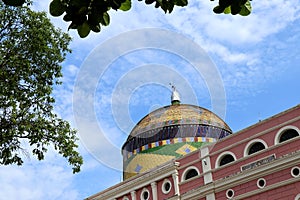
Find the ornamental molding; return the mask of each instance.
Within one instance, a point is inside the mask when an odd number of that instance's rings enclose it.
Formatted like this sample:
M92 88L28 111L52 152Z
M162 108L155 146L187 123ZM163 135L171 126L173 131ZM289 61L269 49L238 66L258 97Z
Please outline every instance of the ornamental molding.
M265 134L275 130L291 124L292 123L297 121L300 120L300 116L299 116L284 122L275 126L273 126L270 128L263 130L265 131L258 132L258 133L251 136L247 137L244 139L234 143L235 144L228 145L228 146L217 151L211 153L210 156L215 156L213 155L219 154L225 151L230 151L232 148L244 143L248 143L247 142L257 138ZM230 139L232 137L238 135L236 134L241 134L245 131L249 129L248 128L243 130L242 130L236 133L230 135L221 140L217 141L219 142ZM272 145L275 146L275 144ZM259 126L258 124L257 126Z
M147 186L154 182L155 182L177 173L177 171L176 167L177 167L179 163L172 160L172 161L165 164L152 169L139 175L137 175L127 180L109 188L99 193L89 197L85 199L88 200L95 200L112 199L121 197L131 192Z
M275 160L276 158L275 154L271 154L273 155L270 155L266 157L260 159L247 164L240 167L241 169L241 171L243 171L255 168L262 165L267 164Z
M261 193L278 188L279 187L280 187L295 183L295 182L299 182L300 180L300 178L298 177L296 178L292 178L276 183L275 183L271 185L263 187L265 188L260 188L247 193L242 194L235 197L234 199L239 200L237 199L241 199L241 200L254 195Z
M300 150L293 152L280 157L266 165L262 165L258 167L240 172L240 171L228 177L222 178L224 179L217 180L214 182L215 186L215 192L219 192L233 187L250 181L279 171L289 168L296 165L300 163Z
M292 167L300 163L300 150L284 155L278 158L267 165L262 165L258 167L241 172L237 172L237 173L219 180L214 181L213 183L201 186L195 189L189 191L181 195L181 200L196 200L202 198L211 193L217 193L234 187L258 178ZM267 186L262 189L258 189L261 191L264 190L270 190L277 187L299 181L300 177L295 178L291 177L290 179L274 184ZM235 197L234 199L244 199L246 196L246 194L249 196L253 195L254 191L249 193L243 194L244 196L239 195L239 198ZM259 191L255 191L258 193Z

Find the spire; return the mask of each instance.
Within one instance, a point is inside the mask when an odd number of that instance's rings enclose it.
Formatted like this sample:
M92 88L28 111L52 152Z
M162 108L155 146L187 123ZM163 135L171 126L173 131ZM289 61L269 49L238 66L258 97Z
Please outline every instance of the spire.
M171 99L171 103L172 105L176 105L180 104L180 96L176 89L176 87L172 84L170 83L171 86L173 91L172 92Z

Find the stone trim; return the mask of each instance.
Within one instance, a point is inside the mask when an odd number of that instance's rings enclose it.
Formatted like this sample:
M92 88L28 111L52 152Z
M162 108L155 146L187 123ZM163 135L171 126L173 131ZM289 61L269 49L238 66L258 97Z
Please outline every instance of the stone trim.
M256 139L252 139L252 140L248 142L244 148L244 157L250 156L249 154L249 150L252 146L253 144L258 143L262 143L264 145L265 149L268 149L268 145L267 144L264 140L257 138ZM258 151L256 152L250 155L256 154L261 151ZM263 148L262 150L264 150Z
M251 136L237 142L233 143L233 144L219 150L211 153L210 156L212 156L220 153L224 151L226 151L233 148L234 147L251 140L259 137L267 133L275 130L284 126L288 125L292 123L300 120L300 116L299 116L292 119L277 125L255 134ZM232 136L236 136L236 134L242 133L246 130L242 130L237 133L233 134L232 134L224 138L225 141L225 139L227 140L231 138Z
M280 144L279 141L281 136L286 130L293 129L298 132L299 136L300 135L300 131L298 127L292 125L288 125L283 127L276 133L274 140L274 145Z
M257 194L261 193L278 188L279 187L280 187L291 184L297 182L299 182L300 178L294 178L292 179L288 179L284 181L273 184L260 189L254 190L250 192L246 193L240 195L235 197L235 199L244 199L248 197L250 197Z
M165 178L177 172L176 168L178 164L177 162L172 161L167 163L164 165L156 167L160 170L155 170L155 168L141 174L128 179L127 180L116 185L101 192L87 198L85 199L87 200L91 199L96 200L108 199L121 197L131 192L132 191L136 190L151 184L151 183Z
M181 199L184 200L196 200L202 198L211 193L215 193L223 191L244 183L248 182L248 181L257 179L264 176L292 167L300 163L300 150L278 158L271 163L267 165L263 165L252 170L247 170L219 180L214 181L212 184L208 184L190 191L182 194ZM300 176L296 178L287 179L288 184L296 182L300 180ZM276 186L278 187L282 185L277 186L273 184L259 190L260 192ZM240 196L233 199L244 199L244 196L240 197ZM282 182L284 186L286 181Z

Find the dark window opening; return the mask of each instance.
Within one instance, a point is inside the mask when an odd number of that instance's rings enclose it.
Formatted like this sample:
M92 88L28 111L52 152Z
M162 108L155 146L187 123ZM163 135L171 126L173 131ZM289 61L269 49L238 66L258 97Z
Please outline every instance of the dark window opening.
M257 152L262 150L266 148L265 147L264 144L260 142L257 142L253 144L250 148L248 152L248 155L250 155Z
M145 191L143 194L143 199L146 200L149 198L149 194L148 191Z
M171 186L169 182L167 182L164 184L164 188L167 193L170 189L171 187Z
M263 179L260 179L258 182L258 186L261 188L265 187L266 183L267 182Z
M287 130L280 136L279 143L289 140L298 136L299 136L298 132L296 130L292 129L289 129Z
M300 174L300 169L297 167L296 167L292 169L292 174L294 177L298 177Z
M228 189L230 190L227 190L227 196L228 198L232 198L234 195L234 191L232 189Z
M224 156L223 157L220 162L220 166L222 166L234 161L235 161L234 157L232 155L228 154Z
M185 180L187 180L196 176L198 176L198 174L197 170L193 169L192 169L188 171L185 176Z

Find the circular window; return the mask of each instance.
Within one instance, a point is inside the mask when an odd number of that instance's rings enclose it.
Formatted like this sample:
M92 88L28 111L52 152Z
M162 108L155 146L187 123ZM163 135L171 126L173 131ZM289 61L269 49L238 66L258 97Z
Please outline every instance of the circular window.
M122 200L129 200L129 199L126 195L125 198L124 196Z
M259 188L264 188L266 185L266 180L262 178L260 178L259 180L258 178L257 185Z
M228 199L232 199L234 196L234 190L230 189L229 188L226 192L226 196Z
M141 199L142 200L148 200L150 196L149 191L148 190L144 188L142 192L140 197Z
M300 168L298 167L293 167L291 170L291 175L296 178L297 177L299 177L300 173Z
M162 185L162 191L164 194L168 194L171 190L172 185L170 181L167 179L165 179Z

